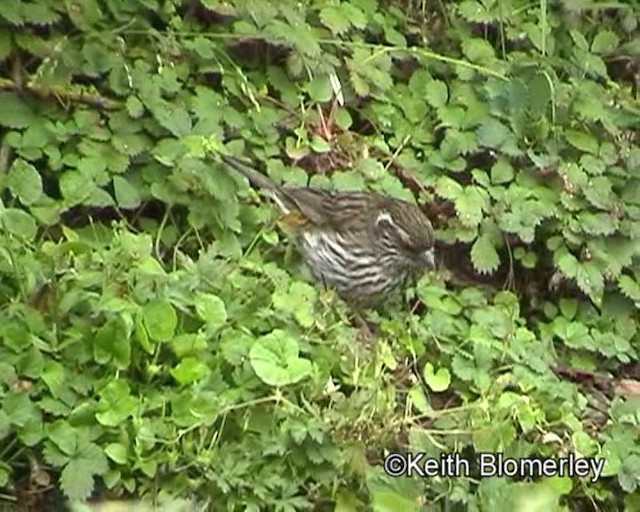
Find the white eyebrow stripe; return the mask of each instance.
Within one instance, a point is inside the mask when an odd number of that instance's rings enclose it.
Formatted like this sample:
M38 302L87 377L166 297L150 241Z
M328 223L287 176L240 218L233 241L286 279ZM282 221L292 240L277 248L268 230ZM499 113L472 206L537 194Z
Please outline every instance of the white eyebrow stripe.
M380 213L376 219L376 224L379 224L384 221L388 222L393 225L395 226L395 223L392 217L388 212L384 211Z

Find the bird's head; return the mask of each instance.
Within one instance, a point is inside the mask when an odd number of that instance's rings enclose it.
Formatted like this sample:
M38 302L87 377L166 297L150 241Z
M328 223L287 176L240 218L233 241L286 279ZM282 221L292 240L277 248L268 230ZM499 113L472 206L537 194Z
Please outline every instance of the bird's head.
M402 259L406 264L418 269L434 269L436 265L434 247L435 237L433 228L429 220L417 206L403 202L394 202L377 214L375 224L382 244L389 249L396 251L398 257Z

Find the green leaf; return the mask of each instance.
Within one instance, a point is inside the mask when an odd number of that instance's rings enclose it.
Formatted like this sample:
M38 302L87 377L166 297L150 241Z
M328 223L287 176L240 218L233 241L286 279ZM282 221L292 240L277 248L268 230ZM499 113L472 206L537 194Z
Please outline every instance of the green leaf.
M126 102L126 107L127 111L131 117L135 118L139 118L143 115L145 110L143 104L138 97L132 95L128 95Z
M601 299L604 288L604 281L602 273L598 268L594 262L586 262L578 266L576 274L576 281L580 289L590 297L594 302L599 303Z
M477 141L480 145L491 148L498 149L504 144L511 135L510 131L506 126L496 119L490 119L485 122L477 129L476 134Z
M206 324L209 330L216 330L223 326L227 320L227 314L224 301L216 295L204 293L198 293L195 298L194 301L195 308L198 315Z
M40 175L34 166L21 159L16 159L12 165L8 175L7 184L12 193L17 196L24 205L30 205L36 202L43 195L42 180Z
M122 465L126 464L127 460L127 450L126 446L120 443L109 443L105 448L105 454L112 460L117 463Z
M272 298L274 306L276 309L293 315L296 321L303 327L310 327L315 323L314 305L317 295L316 288L306 283L295 281L286 289L277 289L273 294Z
M0 105L3 105L0 109L0 125L12 128L25 128L43 122L36 115L28 104L26 99L15 93L9 92L0 92ZM6 7L3 5L1 11Z
M611 52L617 48L620 40L618 36L612 31L608 29L605 29L598 32L592 43L591 47L591 51L598 54L606 54Z
M63 172L59 180L60 191L67 202L73 205L82 203L86 201L95 189L95 184L91 176L85 174L77 170Z
M154 116L163 127L176 137L182 137L190 133L192 128L191 118L187 110L179 105L163 102L161 106L152 109Z
M557 250L554 254L554 261L558 269L567 277L571 278L575 278L577 274L579 265L578 259L565 248L563 247Z
M24 427L31 423L40 423L42 415L39 408L32 402L27 394L22 392L11 391L6 393L2 401L0 410L6 414L11 424L20 427Z
M625 457L618 472L618 481L623 491L630 494L635 493L640 487L640 454L632 453Z
M124 369L130 364L131 350L129 338L125 324L120 317L116 317L106 323L97 330L94 340L94 358L99 364L104 364L113 359L119 369Z
M117 203L120 208L131 209L136 208L140 205L141 199L140 195L136 187L129 183L129 182L125 177L119 176L114 176L113 181L115 197Z
M472 62L493 62L495 59L495 51L489 42L480 38L467 38L463 40L462 46L463 54Z
M333 92L329 78L327 75L321 75L316 77L310 82L309 82L305 88L311 99L317 102L322 103L332 100Z
M343 130L348 130L352 126L353 122L351 115L347 109L342 107L337 110L334 118L337 125L339 127Z
M429 362L427 362L424 367L423 374L425 381L434 392L441 392L446 390L449 388L451 381L451 375L449 371L446 367L441 367L436 372L433 365Z
M13 208L8 208L0 211L0 225L10 233L26 240L33 240L37 233L37 226L33 217L26 212Z
M426 99L429 104L436 108L441 107L447 104L448 98L448 91L447 86L444 81L436 80L432 80L426 84Z
M208 346L205 337L199 333L182 333L174 337L170 342L172 350L173 350L177 357L182 358L189 355L196 355L200 352L206 350Z
M288 333L279 329L276 329L270 333L258 339L251 349L249 354L252 367L260 379L268 385L279 387L295 383L311 374L312 366L310 361L299 357L299 350L297 341Z
M622 274L618 279L618 285L622 293L626 296L634 301L639 308L640 306L640 284L635 280L629 276Z
M76 430L67 422L62 420L58 420L48 426L46 431L49 438L61 452L68 456L72 456L77 452L78 444L78 436Z
M326 6L320 12L320 19L323 25L324 25L335 35L339 35L347 31L351 25L351 21L345 14L341 6Z
M71 459L62 471L60 478L61 487L67 498L73 501L86 499L91 493L94 487L94 476L101 476L107 473L109 468L107 459L102 448L95 444L89 442L85 439L81 439L80 448L75 458Z
M456 181L446 176L440 176L436 183L436 190L439 195L444 198L450 200L455 200L463 194L464 190L462 186Z
M155 341L166 342L173 338L178 321L176 312L170 303L161 299L156 299L144 306L142 311L144 324L149 337Z
M585 233L595 235L612 235L618 228L618 220L615 216L608 213L599 213L581 212L578 216L581 228Z
M180 361L176 367L171 370L171 375L182 385L187 385L198 381L208 376L211 372L210 368L205 363L199 359L194 357L186 357Z
M610 180L603 176L598 176L589 180L583 188L583 192L588 201L595 206L602 209L610 209L615 203L615 196L612 190L612 185Z
M79 461L70 461L63 469L60 476L60 487L69 500L85 500L92 493L94 486L93 474L87 470L87 461L81 460Z
M456 211L461 222L464 226L471 227L477 226L482 220L483 216L483 212L488 206L488 199L485 192L479 187L473 186L469 186L464 189L463 193L457 196L454 201Z
M574 299L568 299L564 298L559 300L559 304L560 310L564 317L565 317L569 320L573 320L577 312L578 308L578 301Z
M572 130L570 129L565 131L565 136L568 142L576 148L582 151L596 155L598 154L599 146L597 139L592 135L583 131Z
M482 274L492 274L499 266L500 262L500 258L491 240L490 236L483 234L478 237L471 248L471 260L475 269Z
M503 158L499 158L494 164L491 169L491 179L492 183L497 184L502 184L511 182L514 178L514 170L509 161Z
M138 407L138 400L130 395L130 388L127 382L121 379L112 380L99 392L100 398L95 416L99 423L105 426L114 427L119 425L135 412Z

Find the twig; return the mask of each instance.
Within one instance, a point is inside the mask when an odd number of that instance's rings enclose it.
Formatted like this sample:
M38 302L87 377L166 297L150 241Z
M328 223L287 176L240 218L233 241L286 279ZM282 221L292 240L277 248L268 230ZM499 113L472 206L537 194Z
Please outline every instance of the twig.
M25 84L21 85L9 79L0 78L0 90L19 92L27 92L38 98L45 100L55 99L59 101L65 100L68 103L78 103L87 105L106 110L114 110L120 107L120 102L105 98L97 94L93 94L81 91L73 91L59 87L45 87L34 84Z

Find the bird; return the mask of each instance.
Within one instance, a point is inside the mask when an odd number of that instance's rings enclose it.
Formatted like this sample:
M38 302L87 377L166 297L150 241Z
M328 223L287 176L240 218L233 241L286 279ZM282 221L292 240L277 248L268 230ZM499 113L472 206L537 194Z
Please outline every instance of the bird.
M285 224L293 227L300 253L314 281L334 290L346 303L357 308L378 308L397 296L416 278L425 271L435 269L435 235L431 222L418 206L407 201L369 191L334 191L317 187L287 186L279 184L260 171L252 164L230 154L220 154L222 162L245 177L251 186L270 198L280 210Z

